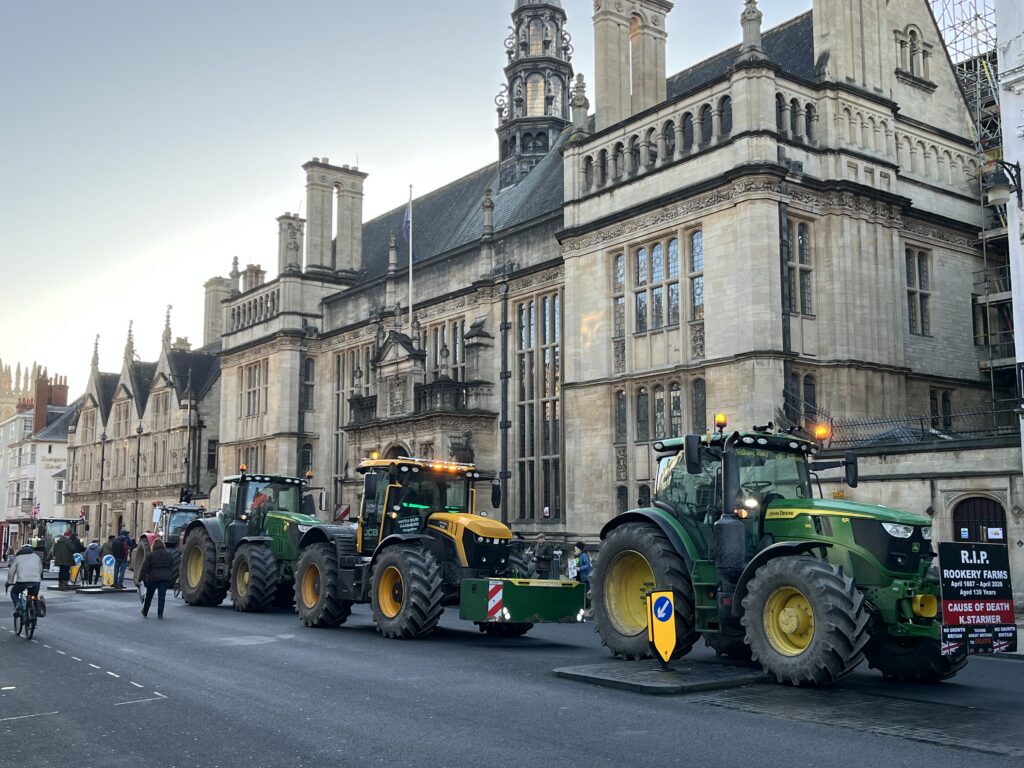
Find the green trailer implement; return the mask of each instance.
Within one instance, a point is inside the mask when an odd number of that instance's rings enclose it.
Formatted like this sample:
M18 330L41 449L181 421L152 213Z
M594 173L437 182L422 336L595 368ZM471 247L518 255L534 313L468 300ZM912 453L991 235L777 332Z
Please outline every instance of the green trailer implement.
M841 500L814 498L814 472L843 468L848 486L857 486L857 457L847 453L842 460L815 461L820 445L792 433L774 433L770 424L747 432L725 433L723 418L718 434L661 441L654 446L661 458L653 505L617 516L602 529L603 547L592 577L595 622L602 639L615 654L630 659L649 656L645 596L656 589L675 592L677 657L687 653L701 636L721 655L757 661L780 682L802 685L828 685L849 674L864 658L884 675L897 680L936 682L953 676L966 662L966 654L942 655L938 579L933 560L931 521L926 515Z
M420 638L433 632L445 607L460 607L460 617L476 622L484 633L506 636L523 635L537 622L583 621L583 587L577 583L527 579L530 569L512 550L510 528L478 511L476 485L487 480L473 465L401 457L387 460L368 459L357 468L364 476L364 490L359 517L354 525L317 525L304 532L300 542L301 555L296 572L295 599L300 618L308 627L335 627L345 622L355 603L370 603L377 630L387 638ZM501 609L496 611L488 596L493 587L499 593ZM500 505L500 489L491 485L491 506Z

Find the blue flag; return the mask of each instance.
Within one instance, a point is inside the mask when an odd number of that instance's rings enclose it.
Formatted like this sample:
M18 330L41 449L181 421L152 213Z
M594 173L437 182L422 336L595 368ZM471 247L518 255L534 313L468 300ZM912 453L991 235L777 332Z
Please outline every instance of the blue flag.
M406 208L403 219L402 227L402 231L404 239L408 244L410 237L410 229L412 210L412 202L411 199Z

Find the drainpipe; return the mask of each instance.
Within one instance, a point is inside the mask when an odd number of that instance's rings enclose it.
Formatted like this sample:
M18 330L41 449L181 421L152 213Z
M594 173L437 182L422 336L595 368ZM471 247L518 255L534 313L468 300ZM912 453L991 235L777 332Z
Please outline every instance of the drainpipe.
M501 502L501 523L508 525L509 520L508 507L508 481L510 477L508 441L512 423L509 417L509 383L512 375L509 369L509 345L508 336L511 325L508 314L508 282L503 282L497 287L501 300L501 317L500 332L501 366L500 377L501 387L500 428L500 471L499 480L502 493Z

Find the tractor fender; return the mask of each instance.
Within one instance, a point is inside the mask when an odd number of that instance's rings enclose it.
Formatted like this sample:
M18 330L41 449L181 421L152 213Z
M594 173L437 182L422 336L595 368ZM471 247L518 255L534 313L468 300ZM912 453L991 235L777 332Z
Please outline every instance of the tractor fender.
M657 526L669 540L673 547L683 558L688 568L692 568L692 556L697 550L679 523L662 511L655 509L639 509L626 512L618 515L604 525L600 533L600 539L604 540L611 531L625 524L634 522L651 523Z
M219 524L218 518L199 518L189 523L182 535L181 541L183 542L198 529L204 528L211 539L218 547L223 546L225 542L224 528Z
M440 541L432 536L424 534L394 534L385 538L378 546L374 552L371 561L371 566L373 565L385 549L399 544L412 543L422 544L440 559L444 556L438 550Z
M238 545L247 544L268 545L273 542L273 538L269 536L247 536L239 540Z
M738 580L734 591L732 603L732 615L739 618L743 613L742 602L747 593L747 585L759 568L769 561L781 557L789 557L807 553L816 550L831 547L831 543L820 541L808 541L802 542L793 541L775 543L758 552L745 567Z
M310 526L302 535L299 542L299 549L303 550L314 544L321 543L333 543L335 535L339 534L346 528L351 526L344 526L329 524Z

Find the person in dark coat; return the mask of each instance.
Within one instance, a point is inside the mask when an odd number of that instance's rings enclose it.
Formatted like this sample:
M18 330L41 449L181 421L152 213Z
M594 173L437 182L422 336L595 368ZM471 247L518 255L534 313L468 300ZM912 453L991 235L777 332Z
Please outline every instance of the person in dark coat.
M70 578L70 569L75 563L74 556L75 552L75 548L71 538L71 531L65 531L64 535L59 538L53 545L53 559L59 570L58 576L59 590L64 590L68 589L68 582Z
M534 559L536 564L537 578L544 579L551 578L551 572L554 555L554 549L552 544L546 542L544 534L539 534L535 540L534 549Z
M84 580L86 584L94 585L98 583L99 579L101 563L101 549L98 539L94 539L86 549L84 556L84 562L86 571Z
M166 548L162 539L157 538L153 543L153 548L143 562L139 578L146 583L146 594L141 613L143 617L147 617L154 593L158 594L158 618L162 620L165 604L166 591L173 576L174 564L173 555Z
M119 536L114 541L112 549L112 553L115 559L115 588L124 589L124 578L129 557L136 546L136 542L131 538L127 529L122 529Z

